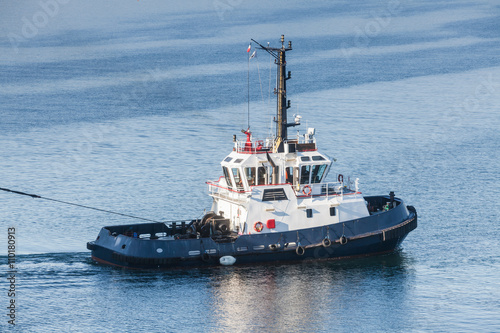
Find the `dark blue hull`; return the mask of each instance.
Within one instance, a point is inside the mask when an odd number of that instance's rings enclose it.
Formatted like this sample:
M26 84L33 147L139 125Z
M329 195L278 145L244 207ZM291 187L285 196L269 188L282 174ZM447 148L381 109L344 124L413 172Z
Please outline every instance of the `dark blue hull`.
M236 259L235 265L242 264L289 261L337 259L385 253L395 250L410 232L417 227L417 213L413 207L407 207L397 199L398 205L390 210L363 218L325 226L285 232L248 235L233 235L226 237L213 237L178 239L171 237L159 237L139 238L138 234L158 235L166 232L169 228L164 223L155 223L107 227L103 227L96 241L87 244L92 253L92 258L100 263L128 268L143 269L168 269L176 267L196 267L220 265L220 257L231 256ZM366 197L367 201L386 200L386 197Z

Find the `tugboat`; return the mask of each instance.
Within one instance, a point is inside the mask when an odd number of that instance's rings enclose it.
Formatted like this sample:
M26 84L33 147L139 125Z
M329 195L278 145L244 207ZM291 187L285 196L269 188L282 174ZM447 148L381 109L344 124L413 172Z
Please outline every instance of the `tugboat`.
M93 260L103 264L136 269L168 269L176 267L192 267L322 259L336 259L387 253L395 250L410 232L417 227L417 214L414 207L408 206L391 191L389 195L363 196L358 187L358 179L352 181L339 174L334 182L324 181L332 165L332 159L318 151L314 128L308 128L305 134L292 138L288 137L288 128L300 125L301 116L296 116L293 123L287 122L287 111L291 102L287 101L286 82L292 77L290 72L286 73L285 53L293 49L290 41L286 47L282 35L280 48L266 47L253 40L260 48L274 57L277 68L277 86L275 90L277 98L276 134L264 140L255 140L249 129L243 131L247 138L240 141L234 136L234 149L221 161L222 175L219 179L207 182L209 195L213 198L211 210L200 219L121 225L103 227L95 240L87 243Z

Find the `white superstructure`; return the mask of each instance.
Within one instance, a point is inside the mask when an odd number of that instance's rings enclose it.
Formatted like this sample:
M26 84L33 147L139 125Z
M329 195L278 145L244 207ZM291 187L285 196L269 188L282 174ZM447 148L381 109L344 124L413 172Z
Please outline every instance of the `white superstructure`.
M355 187L351 188L351 182L345 182L342 175L337 176L338 182L328 183L324 181L332 163L327 156L317 151L314 135L315 130L310 128L302 139L284 141L280 149L273 149L273 139L263 141L257 140L253 141L249 131L244 131L247 136L246 141L235 141L235 148L221 163L223 174L218 180L206 182L209 186L209 193L213 198L212 212L230 221L230 229L241 234L268 233L290 231L342 222L369 216L367 206L355 183Z

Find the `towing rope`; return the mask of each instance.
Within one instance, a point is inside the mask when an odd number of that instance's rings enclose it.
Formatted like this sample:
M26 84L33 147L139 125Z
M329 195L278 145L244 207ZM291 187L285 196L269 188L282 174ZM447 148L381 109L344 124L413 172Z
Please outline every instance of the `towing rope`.
M164 223L159 221L149 219L126 214L112 211L93 207L88 206L74 203L64 201L56 199L40 196L35 194L31 194L23 192L8 189L0 187L0 190L21 195L29 196L33 198L38 198L42 199L56 202L88 209L90 209L107 213L123 216L157 223Z

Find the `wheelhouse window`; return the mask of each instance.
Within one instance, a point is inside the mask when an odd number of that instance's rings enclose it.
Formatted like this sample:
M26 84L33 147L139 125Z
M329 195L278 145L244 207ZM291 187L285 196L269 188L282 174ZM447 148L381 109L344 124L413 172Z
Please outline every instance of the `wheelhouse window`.
M256 168L252 167L248 167L244 168L246 178L249 186L257 185L256 184Z
M291 184L293 184L293 167L287 167L285 168L286 176L286 183Z
M226 168L228 167L223 167L223 171L226 182L228 186L228 187L232 188L233 186L228 169Z
M265 185L266 183L266 168L264 167L258 167L257 174L258 172L258 185Z
M310 165L305 165L301 167L300 184L307 184L309 183L310 169Z
M241 176L239 169L240 168L232 168L233 178L236 184L236 188L239 190L243 190L243 184Z
M326 165L324 164L322 165L314 165L312 168L312 173L311 182L314 183L320 183L326 168Z

